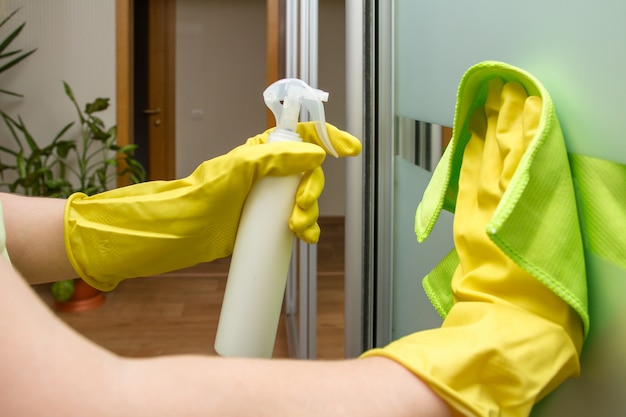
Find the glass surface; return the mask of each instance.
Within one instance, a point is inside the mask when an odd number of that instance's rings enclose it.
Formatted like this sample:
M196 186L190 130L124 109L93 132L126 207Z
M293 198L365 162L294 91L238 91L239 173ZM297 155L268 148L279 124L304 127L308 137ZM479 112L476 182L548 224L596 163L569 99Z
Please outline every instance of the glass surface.
M414 230L415 211L431 176L430 172L397 155L394 162L395 177L394 198L394 231L393 254L394 270L393 293L393 314L392 337L395 339L419 330L437 327L441 324L441 319L432 306L421 285L422 279L453 247L452 236L452 215L444 211L430 237L424 243L418 243Z
M438 237L430 255L416 243L413 231L413 216L430 173L416 166L416 158L406 158L404 150L418 148L404 132L411 129L405 120L415 120L452 126L459 80L469 67L482 61L495 60L518 66L536 76L551 94L566 140L569 152L625 163L626 156L623 133L626 129L623 100L626 95L626 84L623 80L623 70L626 66L626 26L622 25L626 12L626 2L604 0L595 2L554 0L549 2L534 0L518 2L492 0L464 1L443 0L427 2L397 0L395 4L394 115L400 123L397 129L396 150L402 157L396 157L394 171L394 201L393 330L396 337L437 323L428 309L432 309L421 288L421 277L430 270L431 257L446 253L450 242ZM533 417L607 415L626 415L626 400L622 394L626 382L626 271L587 253L592 329L582 357L582 376L567 382L534 409ZM441 235L451 235L451 216L443 219Z
M447 0L431 1L397 0L395 17L396 115L448 126L452 125L457 86L463 74L470 66L485 60L502 61L527 70L541 81L551 94L566 138L569 151L619 162L626 161L622 137L626 127L623 101L626 96L626 83L622 80L626 64L626 27L623 23L626 12L626 2L605 0L595 2L555 0L500 1L496 0L462 1Z

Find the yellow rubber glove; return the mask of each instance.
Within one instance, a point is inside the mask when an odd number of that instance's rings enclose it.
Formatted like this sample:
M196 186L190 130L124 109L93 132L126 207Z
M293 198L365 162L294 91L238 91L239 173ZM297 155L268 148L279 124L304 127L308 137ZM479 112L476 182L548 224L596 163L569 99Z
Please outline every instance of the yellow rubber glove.
M304 173L295 198L295 206L290 220L290 227L298 237L310 243L316 242L319 237L317 200L324 186L324 178L321 166L326 154L311 122L299 123L297 130L304 142L266 143L269 131L255 137L226 154L204 162L187 178L169 181L154 181L127 186L88 197L81 193L70 195L65 207L65 244L69 259L77 273L92 286L105 291L113 289L121 280L176 270L230 255L233 249L241 211L248 193L255 182L267 175L280 176ZM360 152L361 144L355 137L327 123L329 137L339 156L354 156Z
M518 82L505 83L499 78L489 80L487 102L472 113L469 126L472 136L465 149L461 168L454 222L454 240L460 262L451 282L455 301L441 328L415 333L400 339L383 348L366 352L364 356L382 355L398 361L427 383L454 408L455 415L498 416L527 416L535 403L567 378L579 373L579 356L583 340L583 329L581 319L568 304L506 256L487 236L486 227L516 170L518 164L539 126L542 104L541 97L529 96ZM532 230L520 230L519 233L528 233L528 239L532 238Z

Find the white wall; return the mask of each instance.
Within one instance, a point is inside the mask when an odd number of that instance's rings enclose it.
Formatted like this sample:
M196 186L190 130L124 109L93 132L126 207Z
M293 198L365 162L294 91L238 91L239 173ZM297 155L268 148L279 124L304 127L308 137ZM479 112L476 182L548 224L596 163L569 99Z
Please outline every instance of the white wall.
M346 129L345 41L345 0L320 0L319 25L319 87L330 92L329 102L325 105L327 121L342 129ZM319 202L321 216L345 216L346 174L346 161L328 157L324 164L324 171L327 179L324 192Z
M74 108L64 92L62 82L66 81L70 84L79 103L83 104L98 97L111 97L111 108L101 116L107 124L115 124L115 2L92 0L56 0L52 1L32 0L0 0L0 20L20 6L20 11L0 30L3 38L22 22L26 22L26 26L9 50L17 48L26 50L37 48L36 52L16 67L0 75L0 87L23 94L23 99L0 95L0 108L14 118L21 116L39 144L49 142L64 125L76 119ZM0 124L0 144L11 146L12 142L2 121Z
M265 0L177 0L176 77L177 177L188 175L201 161L220 155L241 144L249 137L265 130L266 116L262 93L265 87ZM202 113L194 118L194 111Z
M266 108L261 95L266 86L266 13L264 0L177 0L177 104L177 176L187 175L203 160L226 152L266 128ZM321 0L320 5L319 88L330 92L330 101L325 105L327 121L344 128L345 118L344 0ZM323 167L328 181L319 205L323 216L342 216L345 212L345 162L329 158Z

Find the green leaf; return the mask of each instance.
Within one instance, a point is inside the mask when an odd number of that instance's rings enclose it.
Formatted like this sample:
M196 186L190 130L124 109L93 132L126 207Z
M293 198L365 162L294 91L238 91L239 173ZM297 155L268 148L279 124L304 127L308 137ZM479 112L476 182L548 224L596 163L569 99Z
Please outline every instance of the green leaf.
M61 281L54 282L51 286L51 292L55 300L62 302L67 301L71 298L75 291L74 284L73 280L65 280Z
M21 179L22 178L26 177L27 173L26 168L26 162L24 157L23 152L20 151L17 155L16 158L16 163L18 175Z
M0 51L4 51L11 43L11 42L17 38L22 30L26 24L26 22L24 22L16 28L9 34L1 44L0 42ZM17 9L14 12L10 14L7 18L3 20L1 25L0 26L2 26L11 18L17 13Z
M23 23L13 30L0 44L0 52L3 52L19 35L23 29L26 23L24 21Z
M123 154L129 155L135 150L139 147L138 146L137 144L127 144L122 147L118 147L117 150L119 152Z
M8 15L1 23L0 21L0 28L14 16L21 8L22 7L19 7Z
M0 145L0 151L7 153L14 156L17 156L18 152L17 152L13 150Z
M21 117L19 115L18 117L18 122L19 122L16 126L23 134L24 137L30 149L33 151L39 150L39 146L30 133L26 127Z
M91 103L87 103L85 107L85 113L89 115L91 115L96 112L104 111L105 110L109 107L109 103L110 99L108 98L98 98Z
M0 67L0 73L2 73L6 71L19 63L31 55L35 52L36 52L36 48L32 50L23 54Z
M17 97L21 98L25 97L21 94L17 93L3 89L0 88L0 93Z
M59 139L73 126L75 122L70 122L61 129L54 138L53 141L53 143L57 141Z
M56 154L61 158L64 159L68 156L70 151L76 149L76 143L72 141L60 141L55 143Z
M66 95L69 97L72 102L75 102L75 97L71 88L67 82L63 81L64 90Z
M15 51L11 51L4 53L0 53L0 59L5 59L9 57L13 56L22 52L22 50L13 50Z

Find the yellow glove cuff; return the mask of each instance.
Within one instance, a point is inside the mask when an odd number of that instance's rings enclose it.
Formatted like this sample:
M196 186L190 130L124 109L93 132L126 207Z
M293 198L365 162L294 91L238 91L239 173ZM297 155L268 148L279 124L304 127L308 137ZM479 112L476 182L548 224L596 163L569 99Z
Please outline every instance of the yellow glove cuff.
M383 356L400 363L429 385L436 393L462 415L481 416L494 416L503 415L515 417L528 416L534 404L554 389L567 378L580 374L578 346L571 340L570 333L581 333L580 321L567 304L553 295L544 287L548 297L554 297L566 319L565 327L524 310L510 305L480 302L461 302L453 306L441 328L419 332L406 336L383 348L366 351L361 357Z

